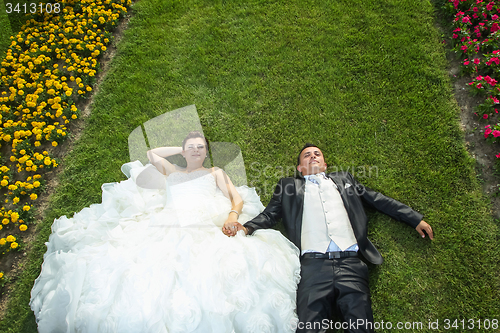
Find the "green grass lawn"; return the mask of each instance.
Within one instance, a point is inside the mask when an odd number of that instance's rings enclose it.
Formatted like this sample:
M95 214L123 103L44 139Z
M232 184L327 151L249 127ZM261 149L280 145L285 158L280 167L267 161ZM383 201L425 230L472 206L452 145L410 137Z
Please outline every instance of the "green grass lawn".
M372 210L369 237L386 259L383 265L370 267L372 298L375 321L394 324L393 330L381 329L376 332L394 332L397 322L422 322L423 329L400 330L408 332L446 332L444 319L471 319L476 320L499 319L500 305L497 294L500 289L498 235L498 222L491 218L487 198L482 194L474 170L474 160L467 154L459 124L459 111L453 98L443 46L435 26L434 8L429 1L399 0L376 0L204 1L142 0L134 5L134 16L119 47L111 69L97 96L83 135L74 150L63 161L64 172L44 221L27 265L23 268L5 318L0 325L1 332L37 332L33 315L28 306L30 290L38 274L53 219L64 214L68 215L100 200L101 183L123 180L119 165L129 161L127 139L132 130L147 120L171 110L195 103L208 140L239 144L245 160L249 185L257 187L263 203L267 204L278 178L291 174L299 148L307 141L322 146L330 171L349 168L365 184L411 206L422 213L435 230L435 241L420 238L416 231ZM440 329L429 329L429 323L438 320Z
M0 57L4 58L7 47L11 44L9 43L10 39L11 34L12 36L12 32L11 25L9 19L9 14L7 14L6 9L4 5L5 0L0 0Z

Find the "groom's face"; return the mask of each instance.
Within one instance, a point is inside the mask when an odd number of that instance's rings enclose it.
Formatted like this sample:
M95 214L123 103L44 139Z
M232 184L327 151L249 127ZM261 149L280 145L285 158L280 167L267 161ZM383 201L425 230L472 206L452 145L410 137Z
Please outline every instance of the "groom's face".
M297 170L302 173L303 176L316 174L325 171L327 167L326 163L325 163L323 155L320 149L316 147L308 147L301 152L300 159L300 163L297 167Z

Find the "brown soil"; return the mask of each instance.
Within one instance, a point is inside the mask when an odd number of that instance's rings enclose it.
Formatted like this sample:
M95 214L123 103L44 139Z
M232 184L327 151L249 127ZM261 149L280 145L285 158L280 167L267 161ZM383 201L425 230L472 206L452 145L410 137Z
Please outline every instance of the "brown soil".
M465 143L470 155L476 160L476 172L484 193L491 199L491 213L495 219L500 219L500 198L499 194L500 174L495 172L495 164L497 159L495 155L500 153L500 147L496 144L488 144L484 137L485 126L488 124L495 124L499 122L499 117L496 113L487 120L482 119L474 114L475 107L484 101L484 98L476 97L472 97L466 85L473 80L470 76L458 78L460 62L455 59L450 59L450 66L449 73L453 81L454 92L457 103L461 111L460 113L461 125L465 138Z

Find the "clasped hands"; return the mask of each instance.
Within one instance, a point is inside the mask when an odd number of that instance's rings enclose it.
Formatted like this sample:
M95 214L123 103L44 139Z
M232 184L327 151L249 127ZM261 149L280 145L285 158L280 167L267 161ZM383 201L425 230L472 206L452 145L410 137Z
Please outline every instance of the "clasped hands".
M246 235L248 233L246 228L243 225L236 221L232 222L226 221L222 229L222 231L226 236L230 237L235 236L238 231L243 230Z

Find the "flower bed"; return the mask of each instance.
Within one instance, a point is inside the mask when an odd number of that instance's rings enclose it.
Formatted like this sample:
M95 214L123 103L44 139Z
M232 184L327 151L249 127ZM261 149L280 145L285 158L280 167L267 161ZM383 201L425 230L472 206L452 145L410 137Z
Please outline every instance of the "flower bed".
M23 249L23 234L34 221L33 206L44 186L44 171L57 167L58 162L51 152L67 137L68 131L67 125L79 115L77 104L91 92L99 67L99 59L112 39L112 32L120 18L131 4L131 0L60 0L58 9L49 14L27 16L27 22L16 36L11 36L11 44L1 64L0 97L0 193L3 197L0 209L0 260L8 251ZM0 284L5 276L0 271Z
M473 79L469 84L472 94L484 97L484 102L477 107L476 113L481 119L491 119L493 115L497 120L500 109L500 85L498 81L500 72L500 5L498 1L469 0L449 0L444 9L453 17L453 44L455 53L462 59L462 66L463 72L471 75ZM491 143L500 142L500 122L495 125L490 124L485 126L485 138ZM500 152L495 156L500 160Z

